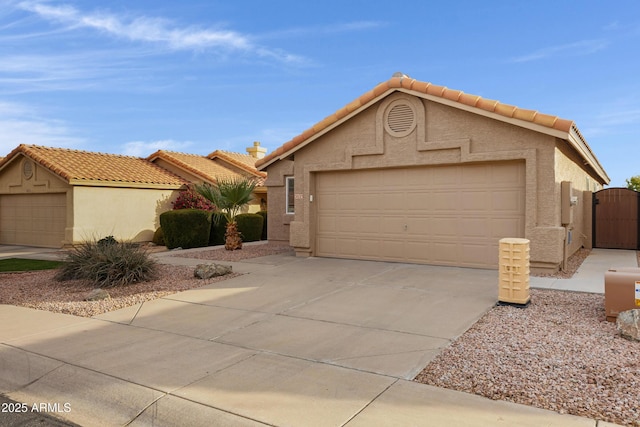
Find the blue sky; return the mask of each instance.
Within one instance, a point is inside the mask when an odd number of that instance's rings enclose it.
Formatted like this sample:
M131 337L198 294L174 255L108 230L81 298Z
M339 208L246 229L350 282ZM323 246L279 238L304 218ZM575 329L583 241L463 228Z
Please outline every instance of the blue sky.
M640 174L640 6L636 0L596 1L512 1L405 0L401 2L348 0L312 2L276 0L228 1L203 0L173 1L154 0L34 1L0 0L0 157L22 143L145 156L159 149L205 154L218 149L242 152L256 140L271 151L399 71L421 80L575 121L612 180L611 186L625 186L625 178Z

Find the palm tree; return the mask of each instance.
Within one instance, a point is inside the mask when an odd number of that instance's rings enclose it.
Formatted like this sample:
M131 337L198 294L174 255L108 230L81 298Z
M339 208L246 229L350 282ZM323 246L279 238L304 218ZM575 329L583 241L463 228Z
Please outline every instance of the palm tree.
M252 199L252 194L256 186L256 181L248 178L234 178L232 179L218 179L214 185L206 183L199 185L195 185L196 191L216 206L214 213L214 222L217 224L223 216L227 221L225 237L225 248L228 250L242 249L242 238L237 228L237 224L235 218L240 212L242 208L248 204Z

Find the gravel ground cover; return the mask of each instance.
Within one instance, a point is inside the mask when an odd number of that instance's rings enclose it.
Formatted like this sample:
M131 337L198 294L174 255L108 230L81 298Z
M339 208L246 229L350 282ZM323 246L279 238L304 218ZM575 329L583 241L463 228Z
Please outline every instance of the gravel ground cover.
M252 258L284 253L289 253L293 254L293 248L286 243L268 242L270 243L256 244L249 245L244 243L242 250L228 251L222 247L215 249L186 253L182 253L178 251L172 256L187 258L233 262L239 261Z
M90 317L155 299L178 292L199 287L240 275L235 273L228 275L206 280L198 279L193 277L193 267L159 265L158 279L115 288L106 289L111 298L97 301L84 301L93 288L90 283L82 280L58 281L54 278L55 274L54 270L20 273L5 273L0 276L0 304L8 304L85 317Z
M496 306L434 359L414 380L418 382L480 395L496 400L504 400L570 414L632 426L640 426L640 342L629 341L617 335L615 324L605 320L604 295L596 294L531 289L532 303L524 309L507 306Z
M235 273L221 277L204 280L193 277L193 267L160 265L157 279L117 288L106 289L110 295L109 299L97 301L83 301L94 288L88 282L80 280L74 280L61 282L54 279L55 270L0 274L0 304L8 304L85 317L90 317L155 299L178 292L196 288L240 275ZM176 251L176 256L202 259L204 264L208 261L223 261L230 262L293 251L288 245L276 243L267 243L255 245L244 245L242 250L228 251L223 248L185 254ZM162 247L152 247L149 252L163 251Z
M604 320L604 295L531 289L532 303L525 309L497 305L445 350L414 379L418 382L477 394L488 397L631 426L640 426L639 388L640 384L640 343L628 341L617 336L614 324ZM7 273L0 275L0 304L11 304L88 317L232 277L228 276L204 281L193 278L193 268L161 265L158 280L109 290L112 299L94 302L82 301L92 288L82 281L56 282L52 271L20 273ZM291 251L287 245L269 243L261 245L245 245L241 251L227 251L222 248L184 254L177 252L175 256L230 262ZM586 249L569 258L569 269L556 277L571 277L589 253Z

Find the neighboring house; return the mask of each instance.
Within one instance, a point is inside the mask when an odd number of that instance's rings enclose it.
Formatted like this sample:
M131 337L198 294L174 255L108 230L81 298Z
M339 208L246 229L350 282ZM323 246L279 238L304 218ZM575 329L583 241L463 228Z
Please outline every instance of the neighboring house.
M219 179L249 178L256 180L257 186L254 192L254 198L248 208L248 212L256 212L267 205L267 193L264 184L266 173L257 170L254 165L258 159L249 154L234 153L217 150L207 156L196 155L160 150L147 157L149 161L175 174L192 183L206 183L213 184Z
M10 244L57 247L90 239L108 236L136 241L150 241L158 224L158 215L171 208L171 202L179 190L189 183L171 172L140 158L74 150L27 145L20 145L0 162L0 244Z
M268 172L267 186L270 200L268 240L289 241L299 256L321 256L488 268L496 268L498 263L498 240L504 237L522 237L530 239L530 255L532 271L556 271L574 251L591 243L591 205L583 195L600 189L610 181L608 176L573 122L427 83L397 74L297 136L258 162L257 168ZM572 189L563 196L562 181L572 182Z
M191 155L160 150L145 159L134 157L29 145L20 145L0 161L0 244L8 244L56 247L111 235L118 239L149 242L159 224L159 215L170 209L180 190L192 183L213 182L218 178L250 177L257 180L255 200L248 211L255 212L266 206L267 197L264 185L266 173L257 171L254 165L265 150L256 143L246 150L252 154L245 154L216 151L207 156Z

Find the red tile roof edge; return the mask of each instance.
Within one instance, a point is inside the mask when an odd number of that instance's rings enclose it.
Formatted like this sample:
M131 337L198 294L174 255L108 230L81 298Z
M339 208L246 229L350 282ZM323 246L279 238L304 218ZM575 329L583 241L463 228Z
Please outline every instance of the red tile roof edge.
M258 177L264 178L267 176L266 172L261 171L257 170L255 166L253 168L244 163L241 162L228 155L226 151L220 150L216 150L205 157L212 160L216 157L220 158L225 161L242 169Z
M154 158L160 158L164 160L174 164L196 175L203 177L212 182L216 181L216 177L213 177L196 168L195 168L172 155L173 154L178 154L196 157L206 158L206 157L198 155L168 151L164 150L159 150L145 158L152 163Z
M0 169L6 164L10 162L14 157L21 153L57 175L64 179L69 183L73 180L83 181L92 181L91 179L74 177L71 172L62 166L54 163L48 160L38 151L39 149L60 151L65 152L71 152L120 158L136 159L144 161L147 160L139 157L88 151L82 150L41 146L37 145L20 144L15 148L5 157L0 162ZM132 184L173 184L166 182L126 181L120 180L100 179L94 181L113 182L120 182L118 183L128 182ZM150 162L149 164L166 174L172 175L183 184L188 183L180 177Z
M347 105L290 140L263 158L256 162L257 168L269 163L274 159L293 149L311 137L315 135L354 111L376 99L390 90L401 89L434 96L499 115L535 124L563 132L568 133L573 129L578 131L573 121L564 119L557 116L543 114L533 110L522 109L508 104L455 90L414 79L407 76L395 76L390 79L379 84Z

